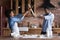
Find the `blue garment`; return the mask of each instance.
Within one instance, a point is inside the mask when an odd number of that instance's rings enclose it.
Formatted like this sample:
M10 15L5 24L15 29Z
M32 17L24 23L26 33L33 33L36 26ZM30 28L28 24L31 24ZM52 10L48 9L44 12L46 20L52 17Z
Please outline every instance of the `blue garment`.
M54 14L52 14L51 11L48 15L44 15L44 19L45 18L43 22L43 24L42 31L45 32L46 32L46 31L48 27L52 30L52 25L54 18Z
M14 23L17 22L21 22L24 18L25 17L21 14L19 14L16 16L8 18L9 26L12 31L13 29Z

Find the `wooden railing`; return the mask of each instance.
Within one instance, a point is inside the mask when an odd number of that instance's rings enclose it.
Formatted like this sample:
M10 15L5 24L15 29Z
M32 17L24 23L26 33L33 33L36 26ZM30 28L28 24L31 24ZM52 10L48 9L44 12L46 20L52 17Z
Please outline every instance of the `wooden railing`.
M42 27L34 28L29 27L28 26L29 30L28 32L21 31L20 34L41 34ZM5 29L3 26L2 31L2 36L10 36L11 30L10 31L9 27L5 27ZM54 34L59 34L60 33L60 29L59 25L55 23L52 28L54 29L52 29L53 33ZM23 25L22 23L21 25ZM8 23L7 22L7 24L8 24Z
M22 31L19 33L24 34L40 34L41 33L41 29L43 28L29 28L29 31L27 32ZM3 30L2 36L10 36L11 30L8 28L3 28L2 32ZM53 33L55 34L59 34L60 32L60 28L53 28Z

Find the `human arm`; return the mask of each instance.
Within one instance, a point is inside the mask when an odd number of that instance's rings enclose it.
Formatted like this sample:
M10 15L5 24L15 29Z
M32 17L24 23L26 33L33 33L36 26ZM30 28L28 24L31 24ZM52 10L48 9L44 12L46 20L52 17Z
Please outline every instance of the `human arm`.
M33 10L31 8L30 10L35 18L36 16L37 18L37 14L33 12Z
M17 21L18 22L22 21L27 14L28 14L29 10L27 10L27 11L22 14L23 13L19 14L13 18L13 21Z
M32 13L34 17L37 17L36 13L34 13L30 4L28 4L28 7Z

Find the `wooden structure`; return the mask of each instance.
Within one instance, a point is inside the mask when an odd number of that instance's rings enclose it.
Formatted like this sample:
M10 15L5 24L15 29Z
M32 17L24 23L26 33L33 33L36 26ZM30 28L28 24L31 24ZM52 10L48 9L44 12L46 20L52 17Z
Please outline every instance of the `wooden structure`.
M7 5L8 7L9 8L6 7L6 9L8 9L10 8L15 10L17 16L18 13L25 13L23 12L27 11L28 7L28 3L31 4L32 8L37 15L38 16L41 14L45 13L43 9L44 8L40 8L41 4L42 6L43 0L9 0L8 2L7 0L7 4L9 2L11 3ZM21 32L21 34L40 34L42 27L42 22L43 20L39 18L36 18L32 16L31 11L25 18L22 22L23 23L19 23L19 27L21 27L25 26L29 27L29 31L27 32ZM52 4L56 7L54 8L53 8L50 10L54 13L55 17L53 29L53 33L57 33L56 34L60 33L60 21L59 23L60 19L59 20L60 16L60 5L58 5L59 0L50 0L51 4ZM1 26L1 30L0 33L1 31L1 36L10 36L10 32L12 32L10 30L7 26ZM38 25L38 28L31 28L31 24L35 24ZM3 21L1 20L3 23L1 24L3 25L4 22L3 22L6 18L5 16L3 15L5 17L1 17L4 18ZM2 5L3 9L5 9L5 8L4 8L6 4L3 6ZM5 22L6 25L9 23ZM4 10L2 11L6 12ZM4 2L6 2L5 0ZM5 13L1 13L3 14ZM57 21L57 19L58 19L58 20Z

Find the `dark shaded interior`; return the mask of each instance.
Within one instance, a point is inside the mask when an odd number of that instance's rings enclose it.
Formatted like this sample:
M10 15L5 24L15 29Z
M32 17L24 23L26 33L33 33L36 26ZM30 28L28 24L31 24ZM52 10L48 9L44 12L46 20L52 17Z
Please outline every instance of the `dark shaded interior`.
M39 7L44 8L55 8L55 6L50 3L50 0L43 0L43 4Z

